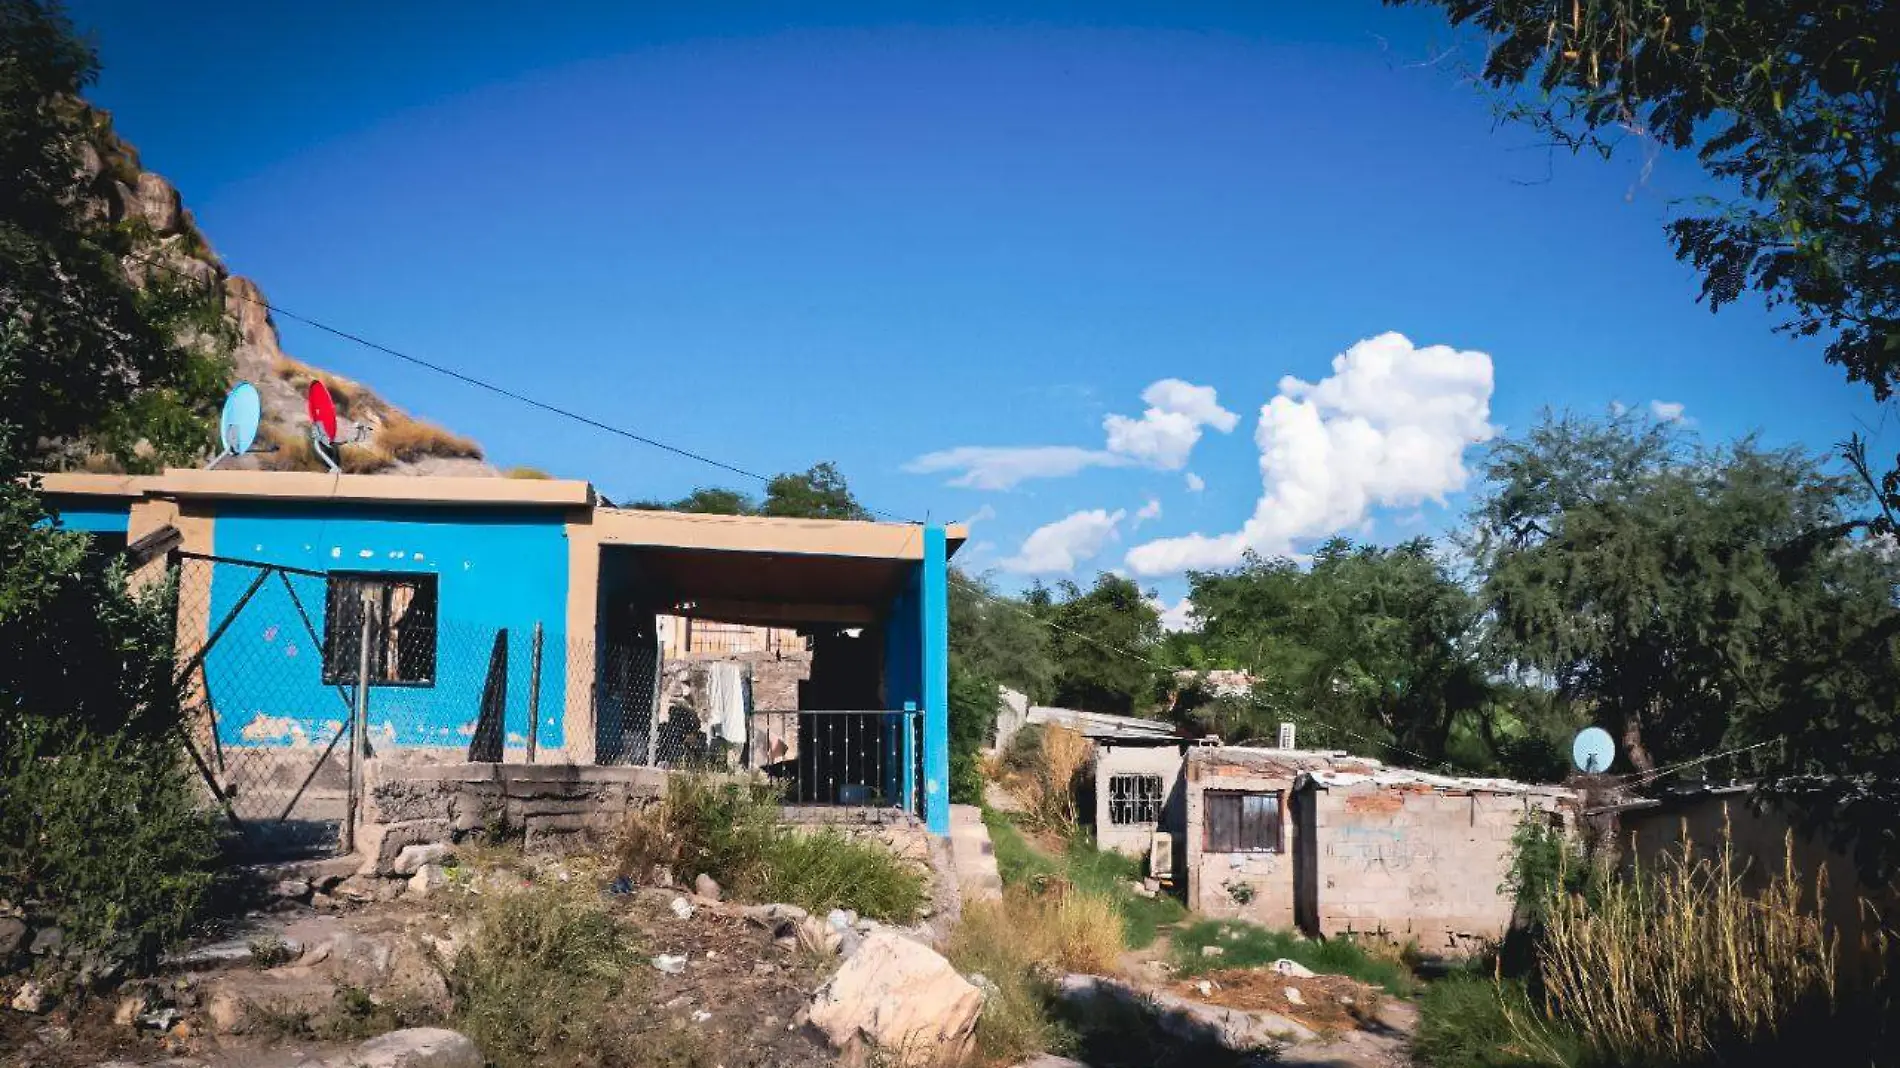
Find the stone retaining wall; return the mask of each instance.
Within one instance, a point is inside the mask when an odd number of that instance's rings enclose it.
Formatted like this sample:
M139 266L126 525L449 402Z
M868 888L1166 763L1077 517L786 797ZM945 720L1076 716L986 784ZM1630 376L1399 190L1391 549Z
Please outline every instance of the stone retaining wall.
M520 839L528 852L563 852L585 845L600 845L625 814L658 801L666 789L666 772L655 768L556 764L447 763L424 765L385 765L373 759L366 764L365 815L356 840L364 874L393 875L395 858L405 846L451 841L474 833Z

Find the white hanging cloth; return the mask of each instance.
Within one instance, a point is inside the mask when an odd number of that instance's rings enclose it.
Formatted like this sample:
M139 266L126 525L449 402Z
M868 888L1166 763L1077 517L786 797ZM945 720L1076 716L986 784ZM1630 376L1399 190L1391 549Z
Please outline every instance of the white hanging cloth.
M708 705L707 715L709 734L734 745L742 745L746 739L746 718L749 702L749 680L742 664L728 662L716 662L708 665L707 691Z

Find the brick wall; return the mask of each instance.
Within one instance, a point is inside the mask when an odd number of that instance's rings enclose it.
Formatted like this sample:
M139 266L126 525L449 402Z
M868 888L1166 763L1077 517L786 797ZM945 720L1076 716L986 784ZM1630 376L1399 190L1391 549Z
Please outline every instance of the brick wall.
M1297 833L1288 803L1297 769L1291 766L1275 768L1252 768L1190 765L1186 794L1185 835L1190 908L1205 915L1246 920L1274 928L1290 928L1295 925L1293 852ZM1280 793L1282 800L1282 838L1280 853L1216 853L1206 850L1206 794L1208 790Z

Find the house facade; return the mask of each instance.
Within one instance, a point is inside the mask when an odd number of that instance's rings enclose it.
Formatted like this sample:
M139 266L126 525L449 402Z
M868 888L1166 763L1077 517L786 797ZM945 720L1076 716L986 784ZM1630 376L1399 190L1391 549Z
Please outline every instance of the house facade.
M173 469L155 477L47 474L41 489L58 525L91 533L104 549L158 545L167 550L137 580L171 573L177 580L179 658L189 674L188 703L204 712L203 757L274 752L290 780L303 775L296 753L334 751L365 669L366 737L379 759L459 760L481 748L506 762L676 764L749 743L746 720L756 712L793 713L805 731L830 730L869 755L810 770L815 800L876 798L911 807L936 833L947 833L947 561L965 537L961 527L681 514L612 508L586 482ZM792 663L760 703L747 691L663 701L661 680L668 658L711 654ZM708 649L713 635L745 649Z
M1425 954L1464 957L1503 935L1511 922L1514 902L1501 888L1506 882L1513 836L1526 818L1567 822L1575 811L1576 795L1570 790L1490 779L1456 778L1385 767L1377 761L1342 753L1208 746L1188 750L1183 778L1185 858L1189 906L1202 914L1240 918L1275 928L1296 927L1311 936L1368 935L1399 942L1415 939Z

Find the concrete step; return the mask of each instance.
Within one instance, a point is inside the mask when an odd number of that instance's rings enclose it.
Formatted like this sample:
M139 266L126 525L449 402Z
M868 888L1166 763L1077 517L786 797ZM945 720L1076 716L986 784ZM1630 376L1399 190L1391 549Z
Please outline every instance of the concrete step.
M982 821L980 809L972 805L951 805L950 810L952 857L964 901L1001 899L1002 883L987 827Z

